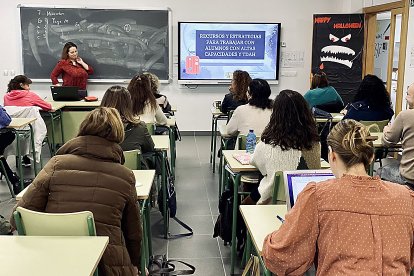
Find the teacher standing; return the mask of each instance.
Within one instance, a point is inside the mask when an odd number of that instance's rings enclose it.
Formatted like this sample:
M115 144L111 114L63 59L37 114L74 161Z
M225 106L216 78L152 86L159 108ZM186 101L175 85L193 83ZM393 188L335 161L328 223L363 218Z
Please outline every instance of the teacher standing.
M62 75L63 82L62 86L76 86L82 90L86 90L87 80L89 75L93 74L93 68L82 60L78 55L77 45L71 42L67 42L64 46L62 51L61 60L57 64L53 70L51 74L51 78L53 85L59 84L58 77Z

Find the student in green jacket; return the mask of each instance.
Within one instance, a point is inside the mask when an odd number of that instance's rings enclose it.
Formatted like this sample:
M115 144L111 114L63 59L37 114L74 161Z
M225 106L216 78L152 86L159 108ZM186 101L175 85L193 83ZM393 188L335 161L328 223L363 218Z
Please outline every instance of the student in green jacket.
M344 104L340 96L337 92L334 87L330 86L327 77L325 73L321 72L319 73L315 73L312 78L311 89L305 93L304 97L307 102L311 108L315 107L319 108L328 112L338 112L344 108Z

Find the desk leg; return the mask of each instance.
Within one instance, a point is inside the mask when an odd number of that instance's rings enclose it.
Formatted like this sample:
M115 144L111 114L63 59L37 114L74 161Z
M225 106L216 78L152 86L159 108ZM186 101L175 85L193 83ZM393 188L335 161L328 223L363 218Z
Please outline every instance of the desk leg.
M212 163L213 153L213 140L214 138L213 139L214 134L213 136L214 132L214 116L212 116L211 129L211 136L210 151L210 163Z
M249 231L247 231L246 238L246 245L244 251L242 262L242 267L246 264L251 255L252 243L251 237Z
M152 254L152 243L151 226L151 222L150 217L151 205L149 197L146 201L147 206L146 207L144 214L144 218L146 221L147 242L147 246L148 252L147 256L148 258L147 262L148 264L149 258Z
M54 156L56 152L56 148L55 133L55 125L54 127L55 119L56 119L53 113L49 113L51 120L51 135L52 145L51 150L52 148L51 157L53 157Z
M162 151L162 158L161 162L162 176L161 183L162 187L163 205L163 207L162 205L164 217L163 215L164 225L164 238L167 239L168 237L169 225L169 211L167 207L167 184L166 173L165 160L167 157L166 151Z
M147 235L148 233L146 231L147 227L145 218L141 220L143 221L142 222L143 236L141 246L141 254L140 267L141 275L144 275L141 273L145 272L148 254L147 256ZM144 200L141 205L142 206L141 215L145 217L146 207L146 200Z
M36 177L38 172L37 169L36 154L35 150L34 133L33 128L31 124L29 124L30 130L31 143L32 151L33 162L34 172L35 177Z
M213 173L215 173L215 168L216 154L217 130L218 118L220 117L216 117L215 119L214 117L214 122L213 141L212 161L213 169Z
M65 144L64 143L64 133L63 118L63 114L62 110L59 110L60 114L59 117L60 115L60 122L61 136L61 140L62 144L61 145Z
M25 187L24 186L24 181L22 163L20 149L20 136L19 132L15 129L12 129L13 133L15 134L16 144L16 164L20 180L20 183L21 189L22 191Z
M175 169L176 151L176 144L174 128L176 126L172 126L168 128L169 132L170 143L170 147L171 165L171 172L174 178L175 178Z
M238 210L238 189L240 182L241 176L240 172L235 175L234 181L233 202L233 208L232 229L232 234L231 255L231 270L230 274L233 275L234 273L234 269L235 265L237 244L236 237L237 218Z

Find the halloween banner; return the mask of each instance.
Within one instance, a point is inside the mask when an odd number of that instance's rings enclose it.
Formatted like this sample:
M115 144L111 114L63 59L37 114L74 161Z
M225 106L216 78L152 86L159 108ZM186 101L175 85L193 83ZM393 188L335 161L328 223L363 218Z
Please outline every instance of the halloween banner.
M313 31L312 62L312 74L321 71L326 73L329 83L338 91L345 103L352 102L357 89L362 78L362 61L364 42L364 14L318 14L313 16L313 22L314 26Z

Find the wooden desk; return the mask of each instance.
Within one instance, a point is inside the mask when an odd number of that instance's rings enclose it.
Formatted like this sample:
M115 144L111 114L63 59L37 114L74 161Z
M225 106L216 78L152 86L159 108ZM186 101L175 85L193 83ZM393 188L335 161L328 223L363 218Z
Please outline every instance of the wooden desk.
M23 128L29 125L35 121L36 121L36 118L12 118L12 119L10 123L6 128L12 128L14 129Z
M252 252L251 247L252 242L259 256L259 259L264 269L264 276L270 276L271 272L267 270L264 264L263 260L260 256L263 248L263 244L265 239L267 235L273 232L278 229L283 224L275 217L278 215L284 218L287 212L287 208L286 205L241 205L240 210L248 230L246 245L246 256L250 256L251 252Z
M92 275L96 268L109 242L109 237L59 237L37 236L0 236L0 257L2 261L1 274L6 275L54 276L57 275L63 276L84 275Z
M100 100L91 102L87 102L83 100L79 101L59 101L47 100L48 102L52 104L52 106L56 104L57 105L61 104L65 105L62 107L96 107L100 106L101 102Z
M34 173L35 177L37 174L37 167L35 147L34 137L34 133L33 128L31 124L37 119L35 118L12 118L11 123L5 128L11 129L16 136L16 150L17 168L19 172L20 182L21 189L24 189L24 185L23 168L21 159L20 148L20 134L27 132L24 128L28 126L30 135L32 152L33 163ZM15 196L13 192L12 194L13 198Z
M137 195L140 202L141 208L141 212L143 235L143 239L141 251L141 266L140 270L145 272L145 268L148 265L150 256L152 255L151 225L150 218L150 203L149 196L155 175L155 170L133 170L136 181L142 184L136 188Z
M261 254L264 240L266 236L279 228L283 224L275 217L278 215L284 218L287 212L287 205L240 205L240 210L250 235L253 243L259 255Z
M228 185L227 180L228 176L227 174L229 173L233 180L233 208L232 231L231 256L231 269L230 274L233 275L234 273L234 268L236 257L236 248L237 244L236 239L237 215L238 197L238 189L241 182L241 177L243 172L248 172L257 171L257 168L251 165L243 165L233 158L233 154L242 152L246 152L243 150L223 150L222 153L224 157L223 168L223 177L224 181L222 181L224 185ZM221 191L224 187L219 187ZM226 162L228 168L226 170Z
M158 150L168 150L169 148L170 141L169 140L169 136L165 135L151 135L151 137L155 145L155 149Z
M211 136L210 153L210 163L212 163L213 169L213 174L215 171L216 152L217 128L218 120L226 120L228 119L228 115L224 113L223 113L218 109L214 107L211 107L210 112L211 110L212 120Z
M222 152L224 157L232 172L236 173L241 172L246 172L257 171L257 168L251 165L244 165L242 164L233 157L234 154L243 153L247 152L244 150L225 150Z
M136 188L137 195L139 200L144 200L148 198L155 175L155 170L133 170L133 171L136 181L143 185L141 185L137 187Z
M330 169L330 164L324 160L322 158L321 163L321 169Z
M54 112L63 108L64 106L65 108L65 103L63 102L49 101L50 105L51 103L52 108L53 109L48 112Z
M331 113L332 117L333 117L332 122L333 123L337 123L343 119L344 115L340 113ZM316 118L316 122L319 123L324 123L328 121L328 119L324 118Z

